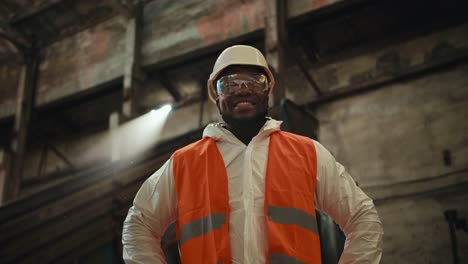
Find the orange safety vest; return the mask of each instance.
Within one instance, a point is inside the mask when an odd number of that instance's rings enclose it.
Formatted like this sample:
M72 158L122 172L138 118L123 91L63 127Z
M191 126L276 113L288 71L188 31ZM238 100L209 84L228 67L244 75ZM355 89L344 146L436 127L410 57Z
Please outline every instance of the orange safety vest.
M267 264L291 263L295 264L306 263L316 264L321 263L320 246L314 203L314 198L316 182L317 162L315 147L312 141L308 138L281 131L271 133L269 148L265 184L265 203L264 207L267 237L268 241ZM223 159L213 138L206 137L175 152L173 159L173 171L178 207L178 219L176 229L176 235L180 244L182 264L224 264L231 263L229 227L229 212L230 214L227 174Z

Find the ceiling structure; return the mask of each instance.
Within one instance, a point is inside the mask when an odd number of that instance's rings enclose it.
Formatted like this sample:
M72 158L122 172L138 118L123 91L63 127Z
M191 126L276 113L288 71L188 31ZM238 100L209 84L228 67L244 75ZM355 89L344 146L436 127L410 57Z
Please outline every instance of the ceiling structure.
M445 27L467 21L464 9L459 7L465 5L461 0L439 1L362 1L355 1L342 7L304 15L292 21L288 21L289 43L297 56L289 56L292 64L303 63L305 67L332 61L383 45L391 45L392 41L413 37L438 27ZM109 0L98 1L92 0L73 1L69 0L2 0L0 4L0 61L14 61L21 57L21 49L33 46L43 47L84 30L116 16L131 12L131 7L124 4L131 1ZM120 109L122 104L121 83L108 83L100 92L62 101L38 110L32 118L32 126L45 135L57 136L63 134L73 135L85 131L106 127L109 114ZM153 69L151 65L145 67L148 82L142 89L143 94L139 112L148 111L151 107L169 102L183 105L204 97L204 85L218 51L202 54L195 58L170 65L163 69ZM243 41L261 48L264 46L263 32ZM12 124L11 120L2 123L0 129L9 128ZM43 138L33 133L31 138ZM305 73L296 69L297 76Z
M24 53L34 46L40 48L75 34L105 21L123 13L129 12L130 8L118 0L105 0L101 1L87 0L76 1L66 0L5 0L0 2L0 63L5 64L21 63ZM35 113L32 121L34 130L39 126L46 129L45 135L53 135L71 133L78 128L96 127L102 121L102 116L98 115L96 119L91 118L95 115L90 114L89 107L94 108L100 106L102 111L91 111L95 112L105 112L114 111L113 105L118 104L121 100L116 92L112 94L104 92L110 96L104 96L103 101L98 101L103 97L97 94L92 98L87 97L77 100L66 107L67 111L59 111L44 109ZM0 124L0 130L10 132L13 121L9 119ZM80 113L79 117L75 115L68 116L69 112ZM3 137L2 144L9 144L4 140L11 137ZM60 129L50 132L46 132L55 127ZM32 138L40 138L44 136L32 135ZM116 104L112 101L117 97ZM65 109L62 103L61 110ZM80 107L83 102L84 106Z
M103 0L99 1L91 0L82 0L78 1L66 0L2 0L0 4L0 60L11 58L11 54L16 52L15 48L12 48L11 42L25 46L31 46L33 43L37 46L42 47L93 26L120 14L130 12L132 8L127 4L131 1L109 0ZM144 4L150 1L138 1Z

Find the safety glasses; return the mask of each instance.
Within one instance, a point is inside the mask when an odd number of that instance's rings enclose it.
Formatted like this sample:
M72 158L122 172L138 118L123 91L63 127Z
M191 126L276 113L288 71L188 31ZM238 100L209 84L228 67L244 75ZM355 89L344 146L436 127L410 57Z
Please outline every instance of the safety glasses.
M251 73L247 74L235 74L224 76L217 81L216 85L217 95L224 95L232 93L238 89L243 85L244 85L248 88L252 89L259 92L264 92L268 91L269 87L268 80L264 74L256 73L254 74Z

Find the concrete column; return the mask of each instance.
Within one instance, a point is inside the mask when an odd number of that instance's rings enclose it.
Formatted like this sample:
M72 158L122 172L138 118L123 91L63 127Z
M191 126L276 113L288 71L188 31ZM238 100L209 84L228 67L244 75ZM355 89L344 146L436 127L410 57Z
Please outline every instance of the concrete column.
M270 107L278 106L285 95L284 79L284 75L286 68L285 62L286 44L286 28L287 6L286 0L265 0L265 43L266 47L265 51L267 60L271 69L276 73L276 86L270 99Z
M4 194L5 194L6 180L8 173L9 175L10 163L10 154L4 149L0 149L0 205L2 205L6 200Z
M109 123L110 137L111 137L110 142L110 158L111 162L115 162L120 160L121 157L120 152L120 145L121 147L119 128L119 113L115 112L114 112L110 115L109 119Z
M5 178L4 187L2 193L4 201L16 199L19 195L23 170L24 157L26 152L26 146L30 121L34 105L34 101L37 83L38 70L40 61L39 50L31 49L25 57L26 60L23 66L19 82L14 127L12 142L11 146L12 156L9 160L10 164L10 168L6 177Z
M139 89L144 78L144 75L141 69L140 64L141 42L141 29L142 25L141 21L142 11L142 7L138 5L134 7L133 17L129 18L127 23L126 44L126 56L124 68L123 93L123 97L122 114L127 118L131 119L137 115L137 106Z

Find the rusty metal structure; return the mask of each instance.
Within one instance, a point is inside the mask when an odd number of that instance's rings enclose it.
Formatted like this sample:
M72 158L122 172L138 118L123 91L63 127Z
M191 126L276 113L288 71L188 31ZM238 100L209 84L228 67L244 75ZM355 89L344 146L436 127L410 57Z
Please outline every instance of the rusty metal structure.
M200 137L206 109L205 83L216 55L224 48L235 43L254 45L264 52L279 81L275 91L273 113L280 116L280 101L288 96L300 106L298 112L311 113L322 104L357 94L464 61L468 58L468 18L466 14L467 2L459 0L440 1L302 0L185 0L181 1L127 0L81 1L61 0L3 0L0 6L0 201L7 204L0 208L0 256L3 263L85 263L92 252L112 244L111 259L116 263L121 257L119 234L123 219L139 186L175 149ZM131 163L125 162L114 163L97 161L90 165L75 164L67 153L61 152L54 142L70 141L88 134L108 129L109 114L117 112L121 120L130 120L164 103L172 103L177 110L200 104L195 128L190 127L177 137L163 142ZM26 171L25 159L32 149L43 151L37 169ZM50 150L65 166L56 172L47 171L45 164Z

